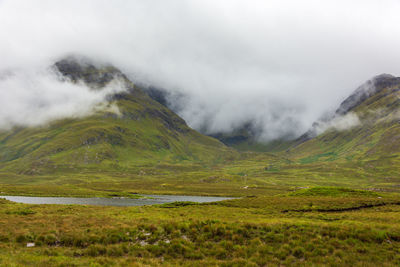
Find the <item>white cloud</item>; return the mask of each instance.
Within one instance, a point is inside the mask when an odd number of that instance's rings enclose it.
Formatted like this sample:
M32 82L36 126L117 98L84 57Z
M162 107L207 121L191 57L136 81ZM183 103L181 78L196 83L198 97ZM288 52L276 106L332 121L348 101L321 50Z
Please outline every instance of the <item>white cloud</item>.
M328 130L335 129L333 130L343 131L348 130L360 125L362 123L361 122L357 114L352 112L350 112L344 115L339 115L334 117L330 120L326 122L322 122L320 121L316 127L316 134L320 134Z
M264 130L259 134L266 140L288 134L301 134L327 110L333 109L359 85L365 80L380 73L391 73L398 76L400 65L400 55L397 50L400 45L400 2L396 0L317 1L273 0L269 1L203 0L180 1L176 0L123 0L106 1L102 0L35 0L2 0L0 4L0 70L19 68L38 69L49 65L55 60L68 53L76 53L111 62L132 76L171 90L187 94L187 102L181 104L180 114L192 126L196 128L206 125L209 131L228 131L246 121L255 121ZM11 92L2 87L2 96ZM23 81L17 85L30 89ZM42 99L30 99L39 103ZM6 100L0 99L0 106Z
M70 117L81 117L89 115L95 110L104 110L115 113L120 113L111 105L105 105L105 100L107 95L127 90L122 81L115 79L101 90L93 90L83 84L76 84L66 81L61 81L56 73L48 70L36 71L17 70L0 79L0 97L1 101L0 110L0 129L8 129L15 125L30 126L37 126L55 120Z

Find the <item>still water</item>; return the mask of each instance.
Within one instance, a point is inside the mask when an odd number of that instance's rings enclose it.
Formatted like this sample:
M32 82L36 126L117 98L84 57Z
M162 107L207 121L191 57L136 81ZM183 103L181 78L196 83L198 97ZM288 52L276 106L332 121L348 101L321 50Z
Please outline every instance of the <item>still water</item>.
M15 202L29 204L73 204L88 205L111 206L138 206L160 204L169 203L179 201L188 201L201 203L208 202L212 202L233 199L228 197L189 196L177 195L142 195L144 198L133 199L127 198L86 198L64 197L39 197L17 196L0 196L2 198Z

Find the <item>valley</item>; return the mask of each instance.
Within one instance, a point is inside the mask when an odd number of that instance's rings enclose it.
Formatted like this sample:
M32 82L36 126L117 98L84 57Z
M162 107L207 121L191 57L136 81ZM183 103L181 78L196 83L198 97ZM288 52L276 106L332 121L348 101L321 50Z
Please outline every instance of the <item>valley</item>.
M137 207L111 207L86 205L20 204L0 199L0 266L156 266L160 265L207 266L324 266L394 266L400 264L400 141L399 98L400 79L389 75L381 75L371 79L346 99L334 114L315 123L309 131L296 139L267 144L245 143L230 148L219 140L191 129L182 118L147 94L146 90L136 85L114 66L96 66L90 62L80 63L73 59L66 59L55 64L64 82L83 83L99 91L116 78L128 90L107 96L106 107L82 118L68 118L33 127L17 126L0 133L0 195L14 196L136 198L140 194L236 197L235 199L206 203L180 201L170 203Z

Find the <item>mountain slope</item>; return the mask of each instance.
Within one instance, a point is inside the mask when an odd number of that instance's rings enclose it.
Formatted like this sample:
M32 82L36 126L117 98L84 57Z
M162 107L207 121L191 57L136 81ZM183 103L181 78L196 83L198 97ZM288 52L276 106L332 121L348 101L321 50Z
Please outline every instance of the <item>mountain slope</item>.
M304 162L308 162L324 160L349 159L367 160L371 161L376 160L380 162L393 161L398 162L400 154L400 78L385 74L374 77L358 88L354 93L344 100L337 110L333 115L314 124L312 129L296 140L294 145L289 149L292 156L296 158L302 158Z
M134 166L163 160L167 162L196 161L209 161L216 160L234 152L215 139L202 135L188 127L183 119L164 106L153 100L138 87L133 84L126 76L113 66L103 65L98 66L87 60L72 58L68 58L58 62L52 67L61 74L62 82L83 82L94 90L100 90L115 79L119 79L127 88L127 92L109 95L107 104L88 117L65 119L53 122L46 126L34 127L19 127L0 133L0 171L5 172L24 174L34 174L76 172L84 170L102 171L128 169Z
M223 132L208 134L206 127L202 127L204 128L198 130L202 133L217 139L226 145L234 148L240 151L257 151L261 152L268 151L273 151L276 146L272 143L272 150L271 148L271 144L266 144L258 142L257 137L262 130L260 126L255 124L252 120L250 120L236 127L229 132ZM149 87L144 87L144 92L150 96L150 98L171 109L175 112L179 113L181 103L185 102L185 98L188 98L188 96L181 93L171 92L165 89L151 86L147 86ZM282 140L284 144L287 142ZM175 99L171 102L170 99ZM175 100L179 98L179 101ZM174 104L170 103L173 102Z

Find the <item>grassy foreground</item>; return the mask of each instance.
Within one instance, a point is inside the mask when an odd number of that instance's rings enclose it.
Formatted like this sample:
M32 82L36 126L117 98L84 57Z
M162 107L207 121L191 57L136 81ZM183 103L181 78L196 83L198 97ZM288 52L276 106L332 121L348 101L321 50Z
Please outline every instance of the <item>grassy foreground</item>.
M181 203L155 206L131 207L127 208L68 205L29 205L13 203L0 199L0 266L136 266L180 265L189 266L263 266L274 265L297 266L323 265L340 266L398 266L400 262L400 197L396 194L385 194L341 188L322 187L301 190L288 194L273 196L257 196L207 204ZM32 242L36 243L34 247L26 247Z
M189 161L184 159L154 162L150 159L123 168L99 169L95 165L67 172L63 170L40 174L16 174L12 172L1 171L0 195L133 197L138 193L237 196L243 198L209 204L177 203L160 206L134 207L104 207L69 205L29 205L0 201L0 266L251 266L400 266L400 180L399 157L376 160L355 160L330 154L322 154L317 157L286 158L284 154L254 153L239 153L233 157L216 157L206 161ZM34 243L35 247L27 247L28 243Z

